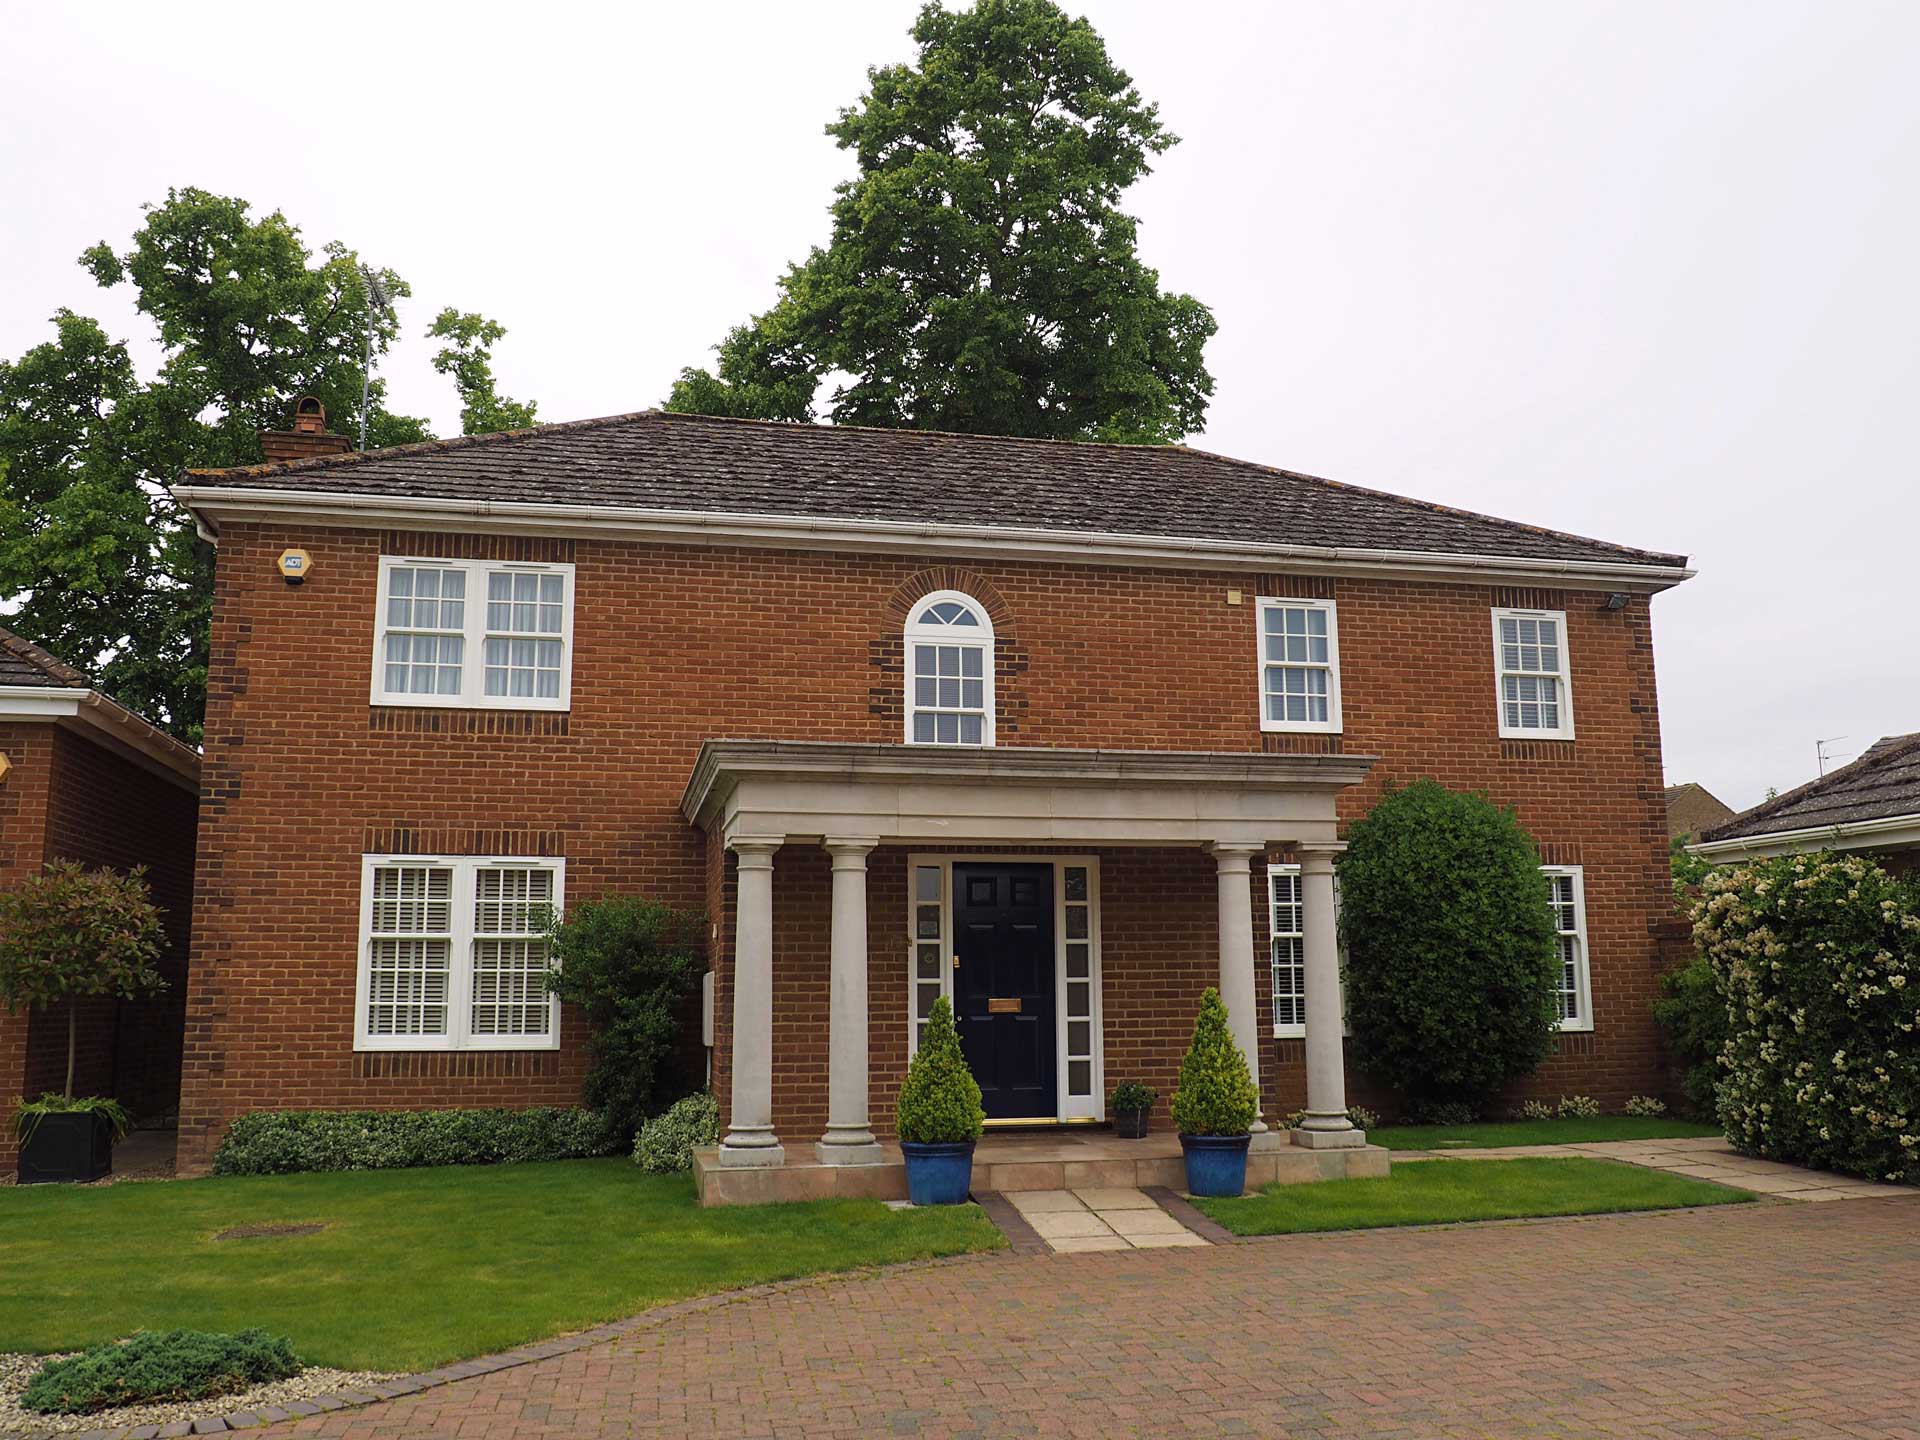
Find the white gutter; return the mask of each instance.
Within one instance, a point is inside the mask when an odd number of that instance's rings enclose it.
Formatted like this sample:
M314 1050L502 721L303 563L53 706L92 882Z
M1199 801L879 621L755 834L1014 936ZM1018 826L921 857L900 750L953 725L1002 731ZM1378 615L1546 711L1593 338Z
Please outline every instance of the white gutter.
M422 526L558 534L606 533L665 542L782 548L923 551L934 548L950 554L1187 567L1287 567L1329 571L1390 571L1427 576L1499 576L1516 580L1577 581L1651 593L1693 577L1694 569L1676 566L1289 544L1258 544L1202 538L1148 537L1118 533L739 513L730 514L643 507L569 505L460 498L372 497L349 493L182 484L171 487L173 497L192 512L204 538L217 539L219 521L320 522L363 528Z
M1689 845L1688 853L1716 862L1764 858L1823 849L1867 849L1920 845L1920 813L1769 832Z
M93 690L75 686L0 686L0 720L52 721L71 720L128 754L131 759L197 795L200 783L200 754L113 700Z

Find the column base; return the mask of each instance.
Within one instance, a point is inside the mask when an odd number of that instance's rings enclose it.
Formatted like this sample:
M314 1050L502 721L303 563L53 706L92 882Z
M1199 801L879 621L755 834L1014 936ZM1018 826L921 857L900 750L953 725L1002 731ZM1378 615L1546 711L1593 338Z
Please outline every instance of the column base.
M815 1143L816 1158L820 1164L842 1166L877 1165L887 1162L882 1146L869 1134L864 1141L837 1137L832 1139L824 1138Z
M769 1136L769 1143L738 1144L730 1135L719 1147L716 1163L731 1168L758 1167L766 1168L783 1166L785 1162L785 1149Z
M1350 1126L1344 1130L1320 1130L1298 1127L1289 1132L1293 1146L1316 1150L1348 1149L1364 1148L1367 1144L1365 1132Z
M1253 1130L1250 1136L1249 1153L1269 1152L1286 1148L1290 1142L1288 1132L1266 1128Z

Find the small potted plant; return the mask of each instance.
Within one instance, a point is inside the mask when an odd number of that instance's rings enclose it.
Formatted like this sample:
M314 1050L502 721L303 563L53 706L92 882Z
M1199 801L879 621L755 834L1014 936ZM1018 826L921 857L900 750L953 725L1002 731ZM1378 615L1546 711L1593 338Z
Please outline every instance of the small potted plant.
M935 1002L903 1084L896 1111L896 1126L906 1164L910 1200L917 1206L963 1203L968 1198L974 1148L984 1124L981 1092L963 1055L948 999L942 996Z
M1109 1108L1114 1118L1115 1132L1119 1138L1134 1139L1144 1138L1147 1132L1148 1114L1157 1097L1157 1092L1143 1083L1128 1081L1116 1086L1110 1099Z
M16 1118L19 1140L18 1179L23 1183L96 1180L111 1171L111 1145L126 1133L129 1123L125 1110L114 1099L74 1095L79 1006L87 997L137 999L165 986L154 964L165 943L158 910L150 900L142 872L87 871L77 863L60 862L0 895L0 998L11 1011L65 1005L67 1038L64 1091L20 1104Z
M1189 1193L1196 1196L1233 1196L1243 1193L1251 1125L1257 1113L1258 1099L1245 1058L1230 1033L1228 1011L1216 988L1209 987L1203 994L1190 1046L1183 1060L1171 1111L1184 1153Z

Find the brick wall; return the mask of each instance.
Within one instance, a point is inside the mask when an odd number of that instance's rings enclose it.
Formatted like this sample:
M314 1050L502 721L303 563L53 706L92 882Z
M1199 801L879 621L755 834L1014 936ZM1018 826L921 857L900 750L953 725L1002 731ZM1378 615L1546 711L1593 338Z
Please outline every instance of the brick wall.
M1598 592L1037 564L949 565L934 559L577 541L522 541L235 524L223 530L218 573L182 1154L203 1162L231 1116L266 1106L538 1104L578 1093L578 1034L570 1019L557 1057L354 1057L351 1046L360 853L396 831L552 845L567 856L570 898L616 889L711 908L718 924L716 1083L724 1097L731 865L681 820L677 803L701 741L717 736L899 742L903 614L917 595L948 586L977 594L995 616L1001 744L1241 751L1339 749L1382 756L1369 782L1342 799L1342 816L1362 814L1388 783L1429 775L1515 806L1554 860L1585 865L1597 1036L1570 1041L1539 1077L1540 1091L1624 1098L1653 1072L1651 925L1667 912L1665 821L1649 607L1644 598L1608 613ZM367 699L379 553L570 559L578 567L572 712L565 716L370 708ZM1158 1065L1190 1020L1120 994L1129 970L1140 987L1190 987L1214 961L1210 858L1114 854L1106 888L1109 1077ZM791 846L777 858L776 1063L784 1139L809 1141L824 1117L826 859ZM1339 601L1344 736L1262 736L1255 692L1255 595L1306 593ZM1489 606L1565 608L1579 738L1572 742L1500 742L1495 727ZM876 1073L891 1074L905 1056L904 984L880 984L901 962L876 939L873 1053ZM872 859L876 938L883 914L904 915L903 861L878 851ZM296 544L314 556L305 585L285 586L273 558ZM1298 1083L1298 1059L1281 1050L1271 1061L1278 1105ZM1160 1033L1156 1061L1134 1035ZM876 1117L892 1102L876 1079Z
M192 907L191 884L196 821L194 796L115 751L51 722L0 723L0 749L12 764L0 788L0 884L12 884L57 859L124 870L145 864L156 902L163 907L170 946L159 965L170 987L154 1000L136 1004L100 999L81 1001L76 1017L75 1092L116 1096L140 1119L163 1117L177 1102ZM0 1101L59 1089L65 1082L69 1014L64 1007L14 1016L0 1010ZM0 1172L11 1168L16 1157L12 1126L0 1127Z

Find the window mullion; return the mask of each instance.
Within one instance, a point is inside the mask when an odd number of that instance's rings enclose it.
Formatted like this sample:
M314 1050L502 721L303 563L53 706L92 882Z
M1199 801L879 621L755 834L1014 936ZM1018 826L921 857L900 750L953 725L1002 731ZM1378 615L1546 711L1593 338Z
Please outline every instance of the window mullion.
M452 890L456 907L453 919L453 968L455 972L450 985L450 999L456 1008L449 1019L449 1044L454 1049L467 1048L470 1042L475 936L475 907L477 899L477 866L470 860L455 863Z

